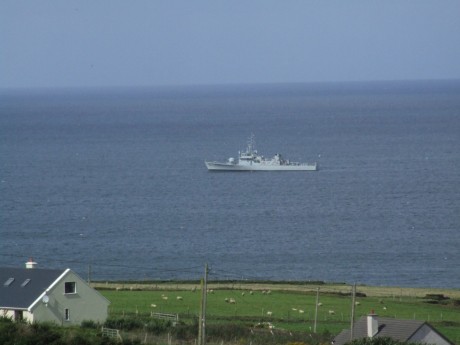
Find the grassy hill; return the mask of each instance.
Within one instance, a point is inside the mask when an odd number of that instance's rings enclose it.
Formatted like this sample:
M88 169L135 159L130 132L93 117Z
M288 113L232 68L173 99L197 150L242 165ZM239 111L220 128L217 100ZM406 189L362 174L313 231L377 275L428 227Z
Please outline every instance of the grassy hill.
M207 324L238 323L253 328L258 324L271 324L274 328L289 331L302 331L308 334L312 333L315 327L316 292L319 287L319 303L316 324L317 333L329 332L333 335L350 326L351 308L351 287L344 284L334 284L291 282L212 282L208 284L207 305ZM460 344L460 290L358 286L355 308L355 320L373 310L380 316L404 319L415 319L429 322L453 342ZM148 317L153 313L166 313L179 314L180 319L186 323L193 323L199 314L201 294L199 282L182 282L102 283L92 283L111 301L110 316L141 316Z

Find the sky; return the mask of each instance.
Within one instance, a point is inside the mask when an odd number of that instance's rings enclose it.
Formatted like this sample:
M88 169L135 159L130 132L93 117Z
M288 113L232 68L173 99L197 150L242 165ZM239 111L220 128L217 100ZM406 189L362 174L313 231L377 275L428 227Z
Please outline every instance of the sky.
M334 0L138 0L134 1L104 0L0 0L0 88L85 87L280 83L339 82L347 81L460 79L460 0L388 0L382 1Z

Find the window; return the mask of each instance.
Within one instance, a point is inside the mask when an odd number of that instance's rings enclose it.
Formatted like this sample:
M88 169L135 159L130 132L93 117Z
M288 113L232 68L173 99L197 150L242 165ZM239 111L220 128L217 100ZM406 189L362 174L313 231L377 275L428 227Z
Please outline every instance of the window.
M65 294L75 294L76 292L76 283L74 282L65 282Z
M15 310L14 313L14 319L15 321L19 321L23 320L23 311L17 310Z
M21 285L21 287L25 287L30 281L30 279L26 279Z
M70 321L70 312L68 308L66 308L65 311L65 317L64 315L65 321Z
M12 284L15 279L16 278L9 278L4 284L5 287L7 287Z

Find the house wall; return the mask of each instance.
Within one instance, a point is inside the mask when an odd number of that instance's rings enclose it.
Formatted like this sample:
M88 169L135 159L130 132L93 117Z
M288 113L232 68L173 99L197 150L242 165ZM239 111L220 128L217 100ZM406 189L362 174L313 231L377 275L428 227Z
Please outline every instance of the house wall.
M13 319L14 320L16 315L16 311L11 309L0 309L0 317L4 317ZM31 323L32 321L33 323L33 315L31 312L27 311L18 311L21 312L22 318L24 320Z
M35 321L48 321L58 323L64 325L78 325L85 320L92 320L99 323L105 322L108 312L108 306L110 302L97 291L93 289L77 275L71 271L67 271L69 272L55 285L47 292L50 301L46 304L40 301L34 305L32 311ZM75 293L65 293L65 282L75 282ZM66 320L66 308L68 311L68 320Z
M451 343L446 340L442 337L435 331L429 326L425 324L407 341L414 342L418 342L427 344L444 345L451 345Z

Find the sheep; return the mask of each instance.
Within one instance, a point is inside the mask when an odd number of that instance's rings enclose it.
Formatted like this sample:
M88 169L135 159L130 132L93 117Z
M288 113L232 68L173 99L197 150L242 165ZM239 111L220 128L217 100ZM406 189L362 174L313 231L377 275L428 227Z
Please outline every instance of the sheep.
M236 304L236 300L232 298L230 298L229 301L230 304Z
M244 296L245 296L245 292L242 292L241 295Z
M166 296L162 296L163 301L164 300L168 300L168 297Z
M297 311L297 308L292 308L293 311Z
M269 316L272 316L273 312L272 314L272 311L267 311L267 313L265 313Z
M383 310L387 310L387 307L385 306L384 305Z
M298 310L300 314L303 314L304 312L305 311L300 309Z
M355 302L356 307L357 306L360 305L360 302L356 301L358 302Z
M320 301L318 304L318 306L322 306L323 305Z
M181 300L182 302L183 298L184 297L179 296L176 297L177 300Z
M330 310L328 311L329 315L335 315L335 311L334 310Z
M153 308L156 308L158 306L155 304L151 304L152 309Z
M249 295L253 295L253 291L252 290L249 292L251 294Z

